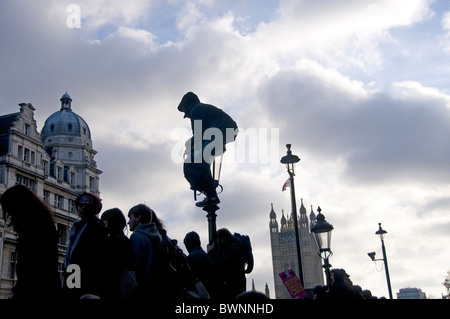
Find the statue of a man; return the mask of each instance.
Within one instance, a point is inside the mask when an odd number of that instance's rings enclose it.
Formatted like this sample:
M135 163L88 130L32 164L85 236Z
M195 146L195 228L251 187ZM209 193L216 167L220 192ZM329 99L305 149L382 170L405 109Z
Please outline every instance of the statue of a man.
M186 143L186 157L183 168L185 177L194 191L199 191L205 194L205 199L196 203L196 206L201 207L211 206L220 203L216 189L217 186L212 175L210 166L215 157L222 155L226 150L225 145L230 142L234 141L238 132L238 128L236 122L227 114L222 110L212 105L201 103L197 95L191 92L187 92L183 97L178 107L178 110L185 113L184 117L190 118L193 135Z

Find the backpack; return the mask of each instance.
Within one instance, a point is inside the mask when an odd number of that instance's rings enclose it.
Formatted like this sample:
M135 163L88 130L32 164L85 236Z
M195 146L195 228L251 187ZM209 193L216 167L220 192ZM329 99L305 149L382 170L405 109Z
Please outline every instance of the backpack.
M179 298L184 299L209 299L209 295L202 283L198 280L189 266L186 255L178 245L177 240L171 239L162 232L161 235L163 239L162 244L162 250L159 251L160 262L159 267L159 275L163 276L168 283L178 291Z
M233 237L235 241L245 252L245 262L247 266L244 272L248 274L252 272L254 265L254 259L252 251L252 248L249 236L247 235L242 235L238 233L233 233Z

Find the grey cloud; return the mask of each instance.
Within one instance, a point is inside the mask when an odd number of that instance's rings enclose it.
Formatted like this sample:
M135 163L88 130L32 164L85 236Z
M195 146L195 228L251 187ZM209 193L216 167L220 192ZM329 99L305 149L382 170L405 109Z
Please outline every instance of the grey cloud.
M292 70L281 72L272 78L260 90L259 100L265 111L271 114L273 121L286 130L280 133L285 140L289 139L320 157L345 158L347 162L347 169L343 177L356 183L393 182L415 181L421 183L444 182L448 180L450 169L448 159L450 155L450 147L444 137L449 135L450 110L446 106L444 101L406 101L382 93L370 93L365 97L354 97L351 93L340 91L336 83L330 83L320 78Z

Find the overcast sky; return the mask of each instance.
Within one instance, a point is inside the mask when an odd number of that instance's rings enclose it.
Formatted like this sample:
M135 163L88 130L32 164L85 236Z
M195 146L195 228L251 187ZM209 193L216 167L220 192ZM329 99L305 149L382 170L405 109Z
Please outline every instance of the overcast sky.
M394 296L400 288L415 287L438 299L445 290L442 284L450 267L449 235L450 225L450 84L450 4L444 0L385 0L299 1L215 0L51 1L2 0L0 4L0 102L2 114L17 112L21 102L31 102L36 109L35 118L40 130L48 116L60 108L60 98L67 91L73 99L72 109L90 125L98 168L104 172L99 179L104 208L120 207L126 214L134 204L147 203L164 220L170 236L181 241L190 230L199 231L205 248L208 238L205 211L195 207L193 194L183 176L180 152L190 132L190 124L176 108L183 95L189 91L195 92L202 101L222 108L235 119L241 130L237 140L225 154L221 177L223 188L216 226L251 235L256 261L254 272L247 277L248 289L253 278L257 289L263 291L266 281L274 294L268 222L271 202L278 217L290 211L290 191L280 191L288 175L279 161L286 151L285 144L292 143L292 152L301 158L295 173L297 207L302 199L308 212L320 206L325 217L334 227L330 262L334 267L346 269L354 283L378 296L388 296L383 264L371 262L366 253L374 251L382 258L380 239L374 234L380 221L388 233L385 241ZM76 20L77 7L80 11L80 25Z

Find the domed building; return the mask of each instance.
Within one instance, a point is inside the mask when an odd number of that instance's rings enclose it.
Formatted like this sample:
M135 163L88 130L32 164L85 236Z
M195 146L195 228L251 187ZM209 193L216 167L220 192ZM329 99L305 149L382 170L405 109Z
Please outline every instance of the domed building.
M21 103L19 112L0 116L0 195L4 193L8 188L16 184L23 184L37 194L53 211L58 235L59 266L62 276L63 264L72 225L78 218L75 208L75 200L78 195L84 192L89 192L99 196L99 177L102 172L97 167L94 157L97 152L93 148L90 128L84 119L72 110L72 99L67 92L60 99L60 109L48 117L40 133L38 132L34 114L35 108L29 103ZM16 279L16 262L17 258L15 233L9 228L0 213L0 299L9 298Z
M41 139L45 146L47 152L51 157L52 166L50 166L50 171L58 169L58 161L64 162L64 169L63 173L66 179L80 191L92 192L98 194L99 175L102 173L97 169L94 157L97 152L93 148L93 144L91 138L91 133L88 125L84 119L72 110L72 99L67 92L60 98L61 106L60 110L54 113L47 118L41 132Z

